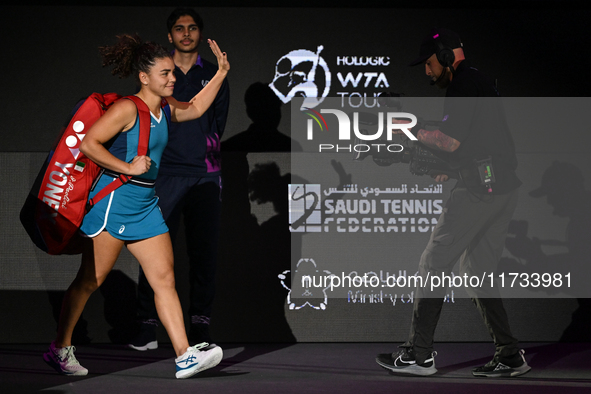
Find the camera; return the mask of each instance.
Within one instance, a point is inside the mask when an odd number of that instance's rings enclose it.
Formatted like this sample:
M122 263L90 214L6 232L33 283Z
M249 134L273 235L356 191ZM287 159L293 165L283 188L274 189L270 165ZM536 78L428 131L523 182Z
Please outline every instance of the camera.
M435 152L419 142L401 137L402 144L397 144L401 149L397 151L383 148L392 142L381 139L377 139L371 145L367 145L367 150L357 152L354 160L361 161L368 157L372 158L375 164L382 166L389 166L395 163L408 163L410 172L414 175L428 175L445 174L452 178L458 179L458 169L453 167L450 163L441 157L445 155L445 152ZM397 111L401 111L402 106L399 98L404 95L395 93L382 93L378 99L379 106L391 108ZM378 124L378 115L363 112L359 114L359 133L366 135L370 135L369 130L363 126L371 127ZM419 118L415 129L424 129L428 126L438 126L442 122L436 121L425 121ZM359 145L364 143L357 137L354 144Z
M426 147L419 142L407 140L403 143L403 150L397 152L393 152L382 149L379 149L379 145L384 145L388 141L384 141L377 140L369 150L365 152L358 152L353 160L362 161L367 157L371 157L376 165L383 166L389 166L395 163L408 163L410 172L414 175L427 175L446 174L451 178L458 178L458 173L457 168L452 167L449 163L437 156ZM361 143L360 139L356 139L357 144Z

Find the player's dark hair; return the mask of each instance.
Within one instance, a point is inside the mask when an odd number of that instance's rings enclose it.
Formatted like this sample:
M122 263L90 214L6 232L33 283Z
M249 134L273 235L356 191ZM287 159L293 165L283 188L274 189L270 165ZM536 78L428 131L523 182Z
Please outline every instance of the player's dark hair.
M125 78L133 74L139 84L139 73L142 72L148 73L157 60L171 57L171 54L161 45L151 42L143 42L137 34L123 34L117 36L117 43L110 46L103 46L99 47L99 51L103 59L103 67L109 66L113 66L112 74L117 75L121 78Z

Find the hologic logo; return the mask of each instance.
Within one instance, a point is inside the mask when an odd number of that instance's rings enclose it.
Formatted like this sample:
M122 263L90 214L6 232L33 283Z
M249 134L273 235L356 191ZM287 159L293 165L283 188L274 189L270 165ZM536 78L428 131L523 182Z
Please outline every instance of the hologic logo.
M291 101L293 97L305 97L301 108L312 108L320 104L329 93L331 84L331 74L328 66L325 60L320 56L324 46L320 45L315 53L309 50L301 49L292 51L280 58L275 67L275 75L273 81L268 85L283 103L287 103Z

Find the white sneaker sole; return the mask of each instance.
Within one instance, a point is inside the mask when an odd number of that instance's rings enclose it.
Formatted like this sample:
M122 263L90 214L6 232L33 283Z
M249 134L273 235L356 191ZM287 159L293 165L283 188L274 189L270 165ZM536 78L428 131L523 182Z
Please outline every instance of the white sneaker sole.
M223 352L221 347L217 346L209 351L207 357L202 360L193 368L177 372L175 376L178 379L185 379L205 370L212 368L218 365L221 361L223 357Z
M152 341L143 346L135 346L132 344L128 344L127 347L131 349L139 351L154 350L158 348L158 342L156 341Z
M405 374L421 376L429 376L437 373L437 369L433 366L429 367L423 367L415 364L403 367L397 367L386 364L381 362L380 360L376 359L376 362L382 367L394 373L401 374Z

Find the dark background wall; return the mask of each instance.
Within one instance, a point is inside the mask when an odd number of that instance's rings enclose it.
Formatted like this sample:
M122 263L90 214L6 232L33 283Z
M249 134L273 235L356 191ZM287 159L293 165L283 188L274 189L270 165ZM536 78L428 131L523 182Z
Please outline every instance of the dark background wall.
M308 7L267 7L245 4L205 4L198 9L205 21L204 38L215 38L230 58L231 107L224 140L246 129L251 122L245 112L244 93L253 82L272 82L277 61L291 50L324 48L322 56L333 69L338 56L388 56L391 62L384 70L392 91L412 96L440 96L444 93L428 85L422 67L409 68L405 65L416 56L421 39L431 26L447 26L462 35L467 56L476 67L497 78L502 95L516 97L578 97L585 101L590 87L586 62L590 42L583 10L567 2L517 2L513 7L491 8L459 2L443 5L428 2L408 4L392 3L386 9L370 1L362 7L340 8L321 2ZM130 94L135 89L132 80L119 80L101 67L97 47L113 43L116 33L136 32L145 39L167 44L165 20L172 7L160 7L153 3L93 6L73 5L63 2L52 6L25 4L1 7L0 20L3 56L0 65L3 84L0 99L3 115L0 129L0 342L42 342L50 340L55 330L52 308L76 273L78 257L50 257L35 249L18 222L18 213L34 177L73 103L94 91ZM235 208L230 197L225 206L217 297L212 328L218 341L376 341L403 340L408 328L411 305L359 307L338 299L322 314L316 310L284 311L285 292L276 277L289 263L277 261L277 266L261 265L259 250L274 241L248 242L248 220L239 220L230 214ZM527 199L527 191L538 186L544 170L555 160L570 161L581 169L588 168L589 135L585 122L572 122L561 128L560 113L550 119L547 108L518 121L518 130L513 130L520 161L525 196L515 218L539 224L531 232L549 238L564 240L568 219L557 219L544 201ZM97 342L122 340L132 315L137 263L125 252L103 289L92 298L85 313L86 330L80 330ZM506 301L518 336L524 340L558 341L572 326L583 308L576 299L517 299ZM468 300L460 300L445 310L438 333L440 341L486 340L488 336ZM268 153L247 155L248 168L231 167L245 162L227 155L225 171L250 171L256 163L276 161L285 175L291 170L289 154ZM175 247L180 296L186 298L186 261L181 238ZM273 206L247 206L259 225L274 215ZM285 104L278 130L290 135L289 105ZM215 60L204 44L200 53L209 60ZM342 91L334 75L331 94ZM558 127L542 127L550 121Z
M423 69L405 67L417 55L419 42L431 26L451 26L462 36L467 55L477 67L497 78L504 96L587 96L589 85L584 64L589 37L585 32L584 14L580 8L537 6L540 2L527 2L516 8L332 8L277 8L255 7L199 8L205 22L204 37L216 39L223 50L228 52L232 67L229 77L232 90L232 108L225 138L244 130L250 122L245 115L243 97L246 87L255 82L272 82L276 61L291 50L300 48L314 50L319 45L325 46L322 56L336 63L336 56L389 55L392 64L387 70L391 90L411 96L428 96L443 94L422 81ZM94 91L133 92L134 82L111 77L109 70L102 68L97 48L101 45L113 44L117 34L136 32L145 39L167 44L165 20L171 8L159 7L54 6L2 7L1 23L4 55L1 67L6 78L1 101L8 115L3 123L4 136L1 151L45 151L64 120L64 111L80 98ZM289 116L283 116L281 131L288 131ZM204 44L200 52L208 59L215 60Z

